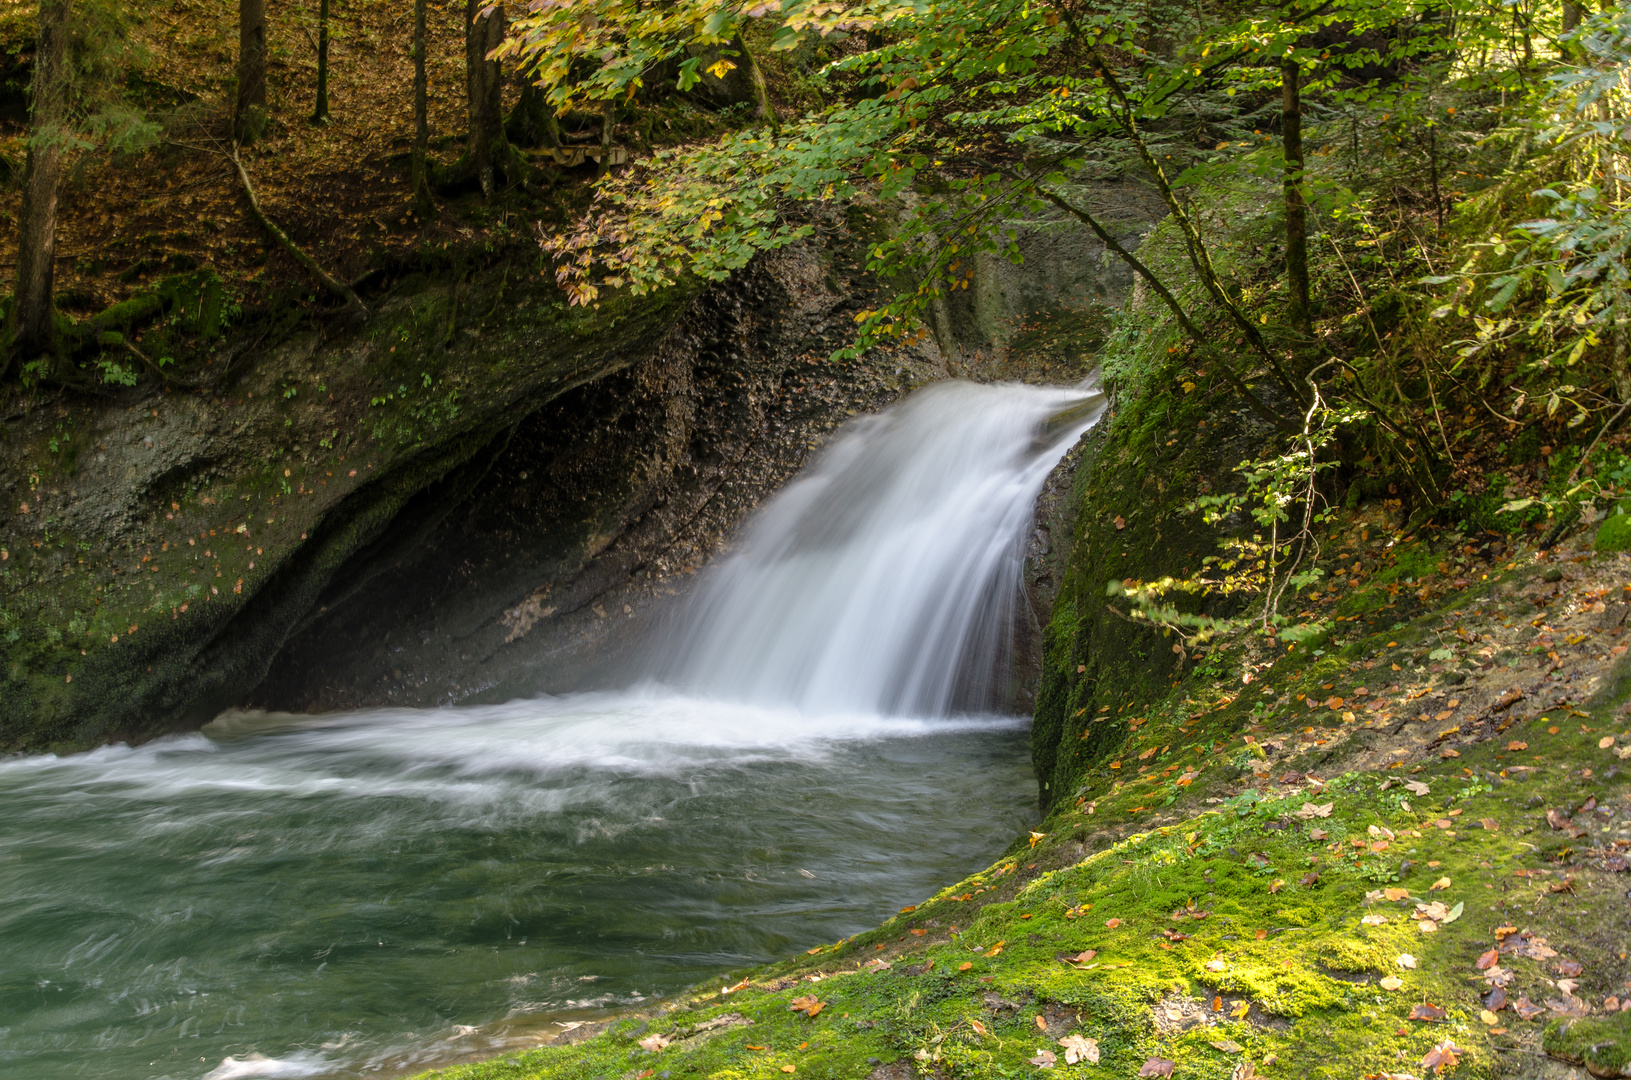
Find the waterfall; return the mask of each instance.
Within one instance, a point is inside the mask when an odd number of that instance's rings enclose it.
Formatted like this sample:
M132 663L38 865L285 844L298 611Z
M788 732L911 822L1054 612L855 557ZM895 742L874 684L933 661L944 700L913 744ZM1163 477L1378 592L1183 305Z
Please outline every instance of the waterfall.
M711 568L681 615L664 628L654 669L658 681L698 696L813 712L929 716L989 708L998 700L1021 581L1024 542L1036 499L1049 472L1105 408L1096 381L1071 389L955 381L932 384L883 413L848 424L811 466L754 515L736 551Z
M0 1073L38 1080L225 1080L253 1076L328 1078L403 1074L536 1042L536 1033L685 989L700 978L850 935L989 860L1035 819L1025 720L994 714L1034 502L1051 468L1105 407L1095 385L1066 389L942 383L841 429L811 467L762 509L677 614L645 687L434 709L384 709L301 716L230 712L196 733L74 755L0 758L0 971Z

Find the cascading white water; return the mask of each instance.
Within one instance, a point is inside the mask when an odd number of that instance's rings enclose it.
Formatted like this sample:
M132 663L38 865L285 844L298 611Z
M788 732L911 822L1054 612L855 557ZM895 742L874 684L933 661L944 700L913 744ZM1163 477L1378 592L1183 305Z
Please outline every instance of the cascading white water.
M666 629L658 678L698 695L811 711L928 716L992 705L1019 594L1025 532L1045 477L1081 433L1097 421L1105 402L1095 382L1072 389L951 382L932 384L886 412L851 423L816 463L759 511L737 551L711 570L678 625Z
M737 551L711 572L671 634L660 686L459 708L375 710L305 717L227 714L198 734L75 755L0 759L0 1071L0 1080L218 1080L408 1074L473 1053L532 1045L540 1028L679 990L705 976L847 936L988 860L1035 819L1023 719L946 713L988 707L1018 593L1024 535L1044 477L1104 404L1093 385L1072 390L946 383L842 430L825 455L758 514Z

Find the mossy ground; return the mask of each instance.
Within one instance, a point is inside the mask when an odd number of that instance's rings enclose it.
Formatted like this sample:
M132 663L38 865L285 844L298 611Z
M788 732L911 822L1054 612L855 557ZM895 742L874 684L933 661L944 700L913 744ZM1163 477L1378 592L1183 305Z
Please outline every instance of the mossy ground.
M1161 1058L1182 1078L1428 1076L1421 1059L1448 1039L1459 1061L1444 1075L1499 1076L1539 1053L1546 1021L1575 1010L1601 1020L1631 995L1624 928L1631 911L1625 857L1631 845L1631 772L1619 756L1631 742L1619 592L1631 577L1624 558L1517 559L1471 579L1438 576L1444 556L1418 541L1395 545L1366 582L1321 599L1346 614L1337 640L1259 657L1222 650L1177 674L1156 698L1124 703L1107 751L1031 838L1020 838L1002 860L863 934L770 966L732 975L652 1014L620 1019L578 1045L554 1045L441 1073L447 1080L529 1077L993 1077L1041 1076L1047 1050L1052 1074L1129 1077ZM1096 1039L1100 1062L1067 1064L1064 1036ZM1541 615L1516 623L1489 596ZM1525 653L1495 643L1508 634L1531 635ZM824 1004L814 1018L790 1006L809 996ZM1442 1019L1410 1019L1425 1004L1444 1010ZM1447 649L1444 626L1463 631ZM1375 527L1356 519L1353 539Z

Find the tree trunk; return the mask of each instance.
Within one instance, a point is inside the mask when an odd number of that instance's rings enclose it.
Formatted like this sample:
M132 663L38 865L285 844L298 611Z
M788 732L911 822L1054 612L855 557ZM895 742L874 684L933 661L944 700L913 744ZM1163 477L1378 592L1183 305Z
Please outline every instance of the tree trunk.
M233 128L234 139L242 144L252 142L262 134L266 120L266 100L267 55L265 5L264 0L239 0L239 52L237 68L237 89Z
M330 114L328 92L329 24L330 0L320 0L318 22L317 51L317 83L315 104L312 119L313 123L322 123L328 121Z
M415 131L412 152L411 185L413 202L420 210L428 210L433 204L430 196L428 168L428 101L427 50L427 0L415 0L413 41L414 81L413 85L414 101Z
M496 171L508 157L508 145L505 138L502 111L502 82L500 66L496 60L487 60L488 54L502 43L505 32L505 19L502 7L496 7L486 16L480 15L484 0L466 0L466 20L468 127L467 152L484 196L490 198L496 187Z
M55 319L53 287L58 186L66 137L68 74L67 49L72 0L41 0L37 49L31 89L30 133L25 167L24 190L19 219L17 274L12 315L12 343L29 355L50 352L55 345Z
M1293 58L1282 60L1282 137L1285 161L1284 196L1286 219L1286 264L1290 291L1289 322L1300 332L1306 334L1311 328L1307 250L1307 206L1302 185L1304 165L1301 125L1300 84L1300 66Z
M781 130L778 116L769 98L766 80L754 54L748 48L744 36L739 36L736 42L747 62L749 79L754 93L756 118L767 122L775 133L779 134Z
M601 143L602 155L599 164L599 175L603 177L610 172L612 165L612 148L615 125L616 99L612 98L605 101L603 109Z
M555 148L561 145L558 121L543 89L531 80L522 75L519 100L505 123L506 137L511 142L526 146Z

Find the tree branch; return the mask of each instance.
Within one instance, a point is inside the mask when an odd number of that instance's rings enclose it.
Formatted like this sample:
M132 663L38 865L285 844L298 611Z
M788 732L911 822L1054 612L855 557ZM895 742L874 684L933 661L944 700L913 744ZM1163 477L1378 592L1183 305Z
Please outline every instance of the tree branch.
M1090 228L1106 247L1144 279L1165 304L1194 343L1215 361L1214 366L1255 412L1284 433L1294 433L1297 429L1265 403L1233 370L1193 322L1174 295L1149 267L1128 250L1090 214L1072 205L1056 194L1036 184L1035 189L1042 197L1080 220Z

